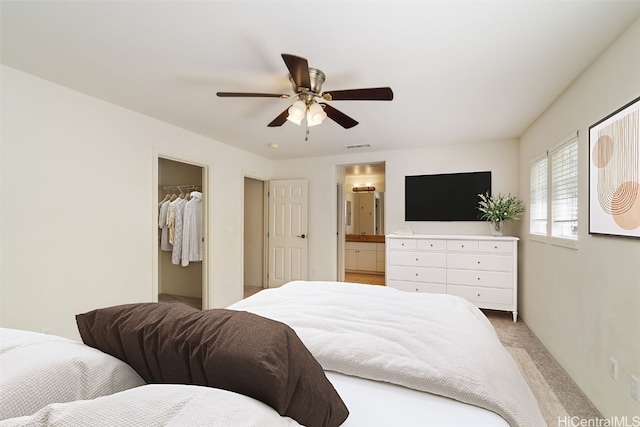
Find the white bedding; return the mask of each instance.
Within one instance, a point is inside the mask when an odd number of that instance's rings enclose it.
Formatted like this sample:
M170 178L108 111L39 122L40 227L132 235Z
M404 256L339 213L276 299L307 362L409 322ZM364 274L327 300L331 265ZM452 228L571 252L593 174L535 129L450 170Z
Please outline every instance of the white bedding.
M47 404L93 398L114 393L144 384L142 378L127 364L96 349L87 346L82 343L56 336L5 328L0 328L0 420L8 418L32 414Z
M212 388L182 385L162 385L156 384L143 386L95 399L49 405L32 415L0 421L0 427L37 427L48 426L85 427L89 425L93 427L169 426L248 427L295 427L300 425L288 417L281 417L270 407L256 400L231 392ZM327 371L327 376L350 409L350 415L342 427L386 427L391 426L420 427L425 425L455 427L508 427L505 420L495 413L446 398L387 383L378 382Z
M206 387L185 385L150 384L95 399L48 405L33 415L0 421L0 427L34 427L49 426L72 427L158 427L162 426L181 427L292 427L300 425L288 417L282 417L273 409L267 405L249 397L224 390Z
M447 397L484 408L499 414L513 426L542 426L546 425L535 399L513 359L501 344L493 328L484 315L474 306L463 299L448 295L409 293L390 288L333 282L298 282L287 284L278 289L266 290L230 306L231 309L246 310L287 324L293 328L325 370L363 378L387 382Z
M263 291L228 308L248 311L289 324L326 370L326 374L350 410L350 416L342 426L352 427L401 425L405 427L429 425L447 426L502 427L508 425L546 426L532 395L513 360L502 346L489 322L477 308L464 300L452 296L408 293L389 288L331 282L294 282L277 289ZM228 427L251 426L299 426L294 420L281 416L267 405L245 396L213 388L177 385L148 385L126 364L84 344L58 337L0 328L0 427L33 426L195 426L202 425Z
M432 426L443 427L508 427L508 423L499 415L485 409L440 396L415 390L394 384L360 378L346 375L335 372L327 371L326 374L349 409L350 415L341 427L386 427L391 426L414 427Z

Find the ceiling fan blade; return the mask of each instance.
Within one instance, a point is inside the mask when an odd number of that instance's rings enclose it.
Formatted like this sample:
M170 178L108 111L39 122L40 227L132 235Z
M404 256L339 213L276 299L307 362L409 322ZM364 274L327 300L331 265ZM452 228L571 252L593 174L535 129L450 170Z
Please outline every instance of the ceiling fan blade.
M293 55L283 53L281 55L297 88L296 92L300 92L303 89L310 89L311 85L309 68L307 59Z
M330 118L343 127L343 128L348 129L358 125L358 122L340 111L329 105L325 103L320 103L324 108L324 110L328 117Z
M288 112L288 108L287 108L278 116L271 122L266 126L271 127L278 127L283 125L286 121L289 113Z
M219 97L262 97L279 98L283 98L287 99L291 97L290 95L286 94L271 94L263 93L241 92L218 92L215 94Z
M322 94L323 99L330 100L372 100L389 101L393 100L393 90L389 87L380 87L376 88L351 89L345 90L329 91Z

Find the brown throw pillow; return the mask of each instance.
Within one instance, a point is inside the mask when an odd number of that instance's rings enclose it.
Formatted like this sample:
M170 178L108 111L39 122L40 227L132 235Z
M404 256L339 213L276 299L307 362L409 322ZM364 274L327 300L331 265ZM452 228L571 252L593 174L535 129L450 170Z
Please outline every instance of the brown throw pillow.
M160 303L143 303L116 306L96 310L75 316L84 343L120 359L132 366L147 383L167 383L190 384L215 387L246 395L270 405L281 415L288 416L305 426L338 426L348 417L348 409L325 375L323 369L289 326L248 312L222 309L201 311L182 304Z

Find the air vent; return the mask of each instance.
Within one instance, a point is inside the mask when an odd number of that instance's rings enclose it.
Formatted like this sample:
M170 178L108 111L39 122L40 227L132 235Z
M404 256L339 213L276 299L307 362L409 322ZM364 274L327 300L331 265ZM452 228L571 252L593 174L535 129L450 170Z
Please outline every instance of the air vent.
M369 144L355 144L351 145L345 145L344 148L349 149L365 148L369 148L372 146Z

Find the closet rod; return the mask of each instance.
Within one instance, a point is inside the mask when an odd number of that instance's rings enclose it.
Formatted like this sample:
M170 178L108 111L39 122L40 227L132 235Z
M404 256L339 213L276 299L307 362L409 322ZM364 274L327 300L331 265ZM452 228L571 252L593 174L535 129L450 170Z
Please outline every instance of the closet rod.
M183 185L163 186L159 186L159 190L163 191L170 190L174 190L179 189L177 190L188 189L198 189L202 187L201 185L187 184Z

